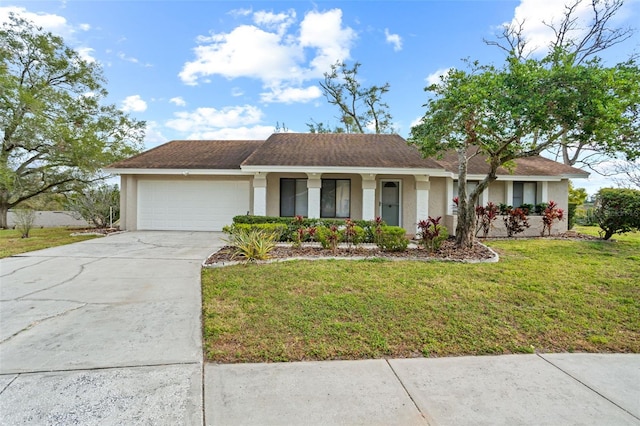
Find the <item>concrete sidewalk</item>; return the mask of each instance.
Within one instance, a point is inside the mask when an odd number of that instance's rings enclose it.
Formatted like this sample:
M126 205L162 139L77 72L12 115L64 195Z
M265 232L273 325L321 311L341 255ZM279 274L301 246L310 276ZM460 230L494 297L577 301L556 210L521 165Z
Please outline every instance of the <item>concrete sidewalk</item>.
M268 364L205 365L205 424L212 425L555 425L640 425L640 355L612 354L548 354L446 358L282 363Z

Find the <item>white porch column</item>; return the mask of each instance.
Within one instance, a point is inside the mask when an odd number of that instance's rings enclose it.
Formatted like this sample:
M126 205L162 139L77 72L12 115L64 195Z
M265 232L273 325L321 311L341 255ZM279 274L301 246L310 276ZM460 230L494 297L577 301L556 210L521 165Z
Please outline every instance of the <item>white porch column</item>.
M375 194L376 188L376 174L362 174L362 220L374 220L376 216Z
M540 186L541 187L540 192L540 198L538 199L538 203L548 203L549 201L548 188L548 182L546 181L542 181Z
M416 185L416 220L419 221L428 218L429 214L429 191L430 187L429 176L423 175L415 175ZM416 225L415 230L418 231L417 224Z
M504 201L506 205L513 205L513 181L506 181L505 184L505 201Z
M267 185L266 174L258 172L254 175L253 182L253 215L258 216L266 216L267 192L266 194Z
M453 193L453 182L454 182L453 178L446 178L446 197L445 201L446 205L446 214L449 215L454 215L454 210L453 212L454 207L453 198L458 195Z
M126 187L125 191L121 192L121 205L127 206L121 211L121 218L120 222L123 227L122 229L132 231L137 230L137 212L138 208L137 203L138 203L137 190L137 177L128 174L126 177L121 177L121 183L123 187ZM125 199L124 204L122 204L123 197ZM122 216L124 212L124 219Z
M307 213L309 218L320 218L320 211L321 189L321 174L315 173L307 173L308 177L307 183L308 193L308 211Z

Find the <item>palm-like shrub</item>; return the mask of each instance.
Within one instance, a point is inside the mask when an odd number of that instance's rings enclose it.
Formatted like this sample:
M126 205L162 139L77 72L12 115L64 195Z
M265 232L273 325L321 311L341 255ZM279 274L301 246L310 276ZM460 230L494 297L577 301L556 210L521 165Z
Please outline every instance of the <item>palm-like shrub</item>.
M254 228L255 229L239 229L231 233L229 238L222 240L231 247L231 254L232 259L241 258L246 262L254 262L260 260L265 260L270 258L270 253L276 246L278 234L276 233Z

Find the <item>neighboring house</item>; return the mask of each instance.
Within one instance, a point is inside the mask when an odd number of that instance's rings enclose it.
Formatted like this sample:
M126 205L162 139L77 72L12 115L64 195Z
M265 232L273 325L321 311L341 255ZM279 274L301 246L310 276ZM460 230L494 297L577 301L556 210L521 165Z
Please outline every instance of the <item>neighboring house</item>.
M457 167L455 159L447 156L440 160L422 157L416 148L397 135L363 134L315 134L275 133L265 141L228 140L220 141L189 140L169 142L131 158L113 164L105 171L121 175L121 228L131 230L221 230L236 215L301 216L325 218L373 219L380 215L388 224L402 226L410 233L415 232L417 221L432 216L443 216L452 234L455 221L453 199L457 192ZM535 204L553 200L566 210L568 197L568 179L586 178L589 173L540 157L517 160L514 171L500 170L498 178L481 196L480 205L489 201L517 206L526 203ZM476 157L470 161L468 182L483 180L487 166L481 158ZM566 231L566 221L556 229Z

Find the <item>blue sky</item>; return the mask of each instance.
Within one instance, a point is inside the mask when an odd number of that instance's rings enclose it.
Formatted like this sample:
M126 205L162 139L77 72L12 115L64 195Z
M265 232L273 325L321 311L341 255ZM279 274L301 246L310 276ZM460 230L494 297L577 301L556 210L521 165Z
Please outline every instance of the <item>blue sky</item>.
M545 47L549 34L541 21L552 22L562 12L563 0L425 1L151 1L19 1L1 0L0 21L4 21L10 11L16 12L57 34L89 60L100 62L108 81L109 101L147 124L146 148L150 148L173 139L262 139L272 133L277 123L284 123L290 131L306 132L310 120L336 125L336 111L323 97L316 83L336 60L362 63L359 76L365 86L389 83L392 89L386 96L397 132L407 138L411 126L422 116L427 98L423 88L450 67L463 67L463 57L497 65L505 58L499 49L485 44L482 39L495 39L501 24L524 19L532 46ZM609 64L621 61L634 52L640 52L640 36L636 33L633 38L607 52L604 58ZM617 18L617 26L636 26L640 19L640 1L627 1ZM593 193L610 182L596 175L589 180L575 183Z

